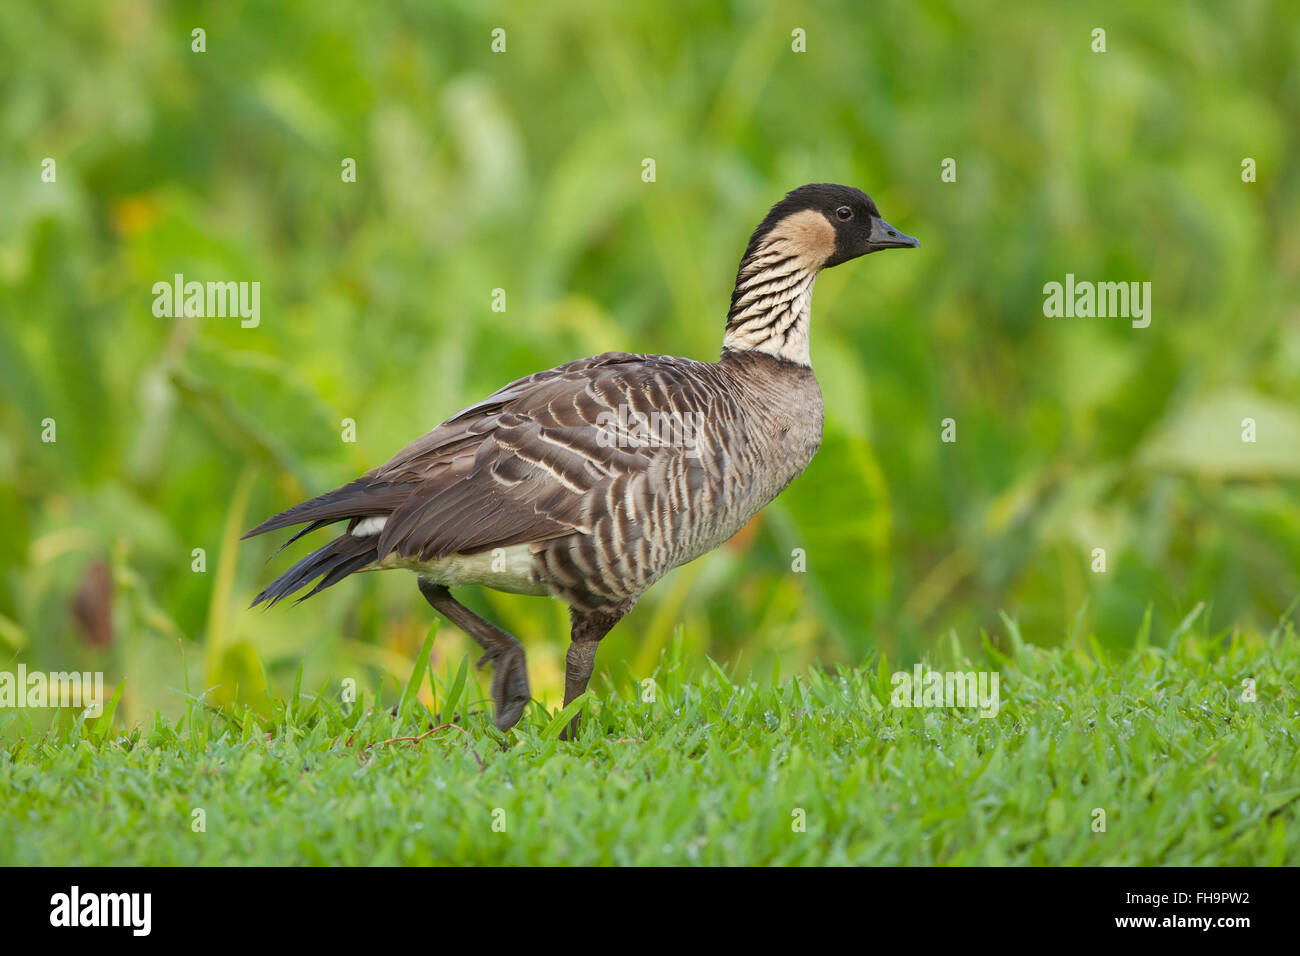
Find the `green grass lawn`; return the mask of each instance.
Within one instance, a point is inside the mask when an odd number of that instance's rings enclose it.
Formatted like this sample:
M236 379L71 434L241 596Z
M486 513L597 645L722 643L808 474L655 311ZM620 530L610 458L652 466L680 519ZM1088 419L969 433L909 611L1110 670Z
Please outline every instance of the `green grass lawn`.
M0 724L0 864L823 864L1294 864L1300 861L1300 755L1296 737L1296 675L1300 646L1290 624L1269 634L1201 634L1192 615L1164 646L1151 646L1142 632L1132 653L1116 658L1077 634L1065 647L1045 649L1025 642L1009 620L1006 636L970 658L953 648L931 663L943 670L991 670L999 674L1000 712L986 720L971 710L893 707L890 665L875 658L858 670L738 678L713 664L682 659L680 644L666 654L652 685L633 680L617 662L601 660L578 741L557 740L565 716L537 705L505 738L491 727L473 670L413 676L394 715L395 688L378 708L368 692L344 714L337 688L271 703L268 715L233 715L195 702L184 720L124 731L107 715L95 722L69 716L34 734L13 711ZM1105 832L1094 832L1097 809L1105 812ZM686 680L687 667L702 663L699 678Z

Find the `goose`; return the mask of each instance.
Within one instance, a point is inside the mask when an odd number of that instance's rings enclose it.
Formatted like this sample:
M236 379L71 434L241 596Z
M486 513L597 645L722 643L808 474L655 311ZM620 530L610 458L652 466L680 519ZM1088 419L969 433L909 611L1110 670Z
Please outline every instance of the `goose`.
M431 607L483 647L479 668L491 663L494 724L504 733L517 724L531 698L524 649L516 638L457 602L450 590L470 585L559 599L570 608L571 630L565 670L565 707L587 690L599 642L660 577L725 542L802 473L821 444L824 402L810 363L810 311L813 286L820 271L879 250L920 246L885 221L870 196L854 187L813 183L792 190L772 208L752 234L739 266L718 362L654 354L604 353L529 375L462 410L360 478L269 518L243 537L303 525L280 548L315 530L346 521L346 530L290 567L256 596L251 605L276 603L316 581L301 601L361 570L404 569L416 572L419 590ZM579 727L575 717L563 734L570 740Z

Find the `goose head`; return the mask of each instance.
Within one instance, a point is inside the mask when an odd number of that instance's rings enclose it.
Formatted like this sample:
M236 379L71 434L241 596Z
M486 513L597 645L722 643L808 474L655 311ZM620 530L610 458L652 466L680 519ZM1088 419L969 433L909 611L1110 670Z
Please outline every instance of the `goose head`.
M893 248L917 248L919 240L901 232L884 220L874 201L864 191L848 186L822 183L805 185L791 191L773 207L751 238L747 256L767 247L781 248L796 258L801 266L812 271L829 268L870 253Z

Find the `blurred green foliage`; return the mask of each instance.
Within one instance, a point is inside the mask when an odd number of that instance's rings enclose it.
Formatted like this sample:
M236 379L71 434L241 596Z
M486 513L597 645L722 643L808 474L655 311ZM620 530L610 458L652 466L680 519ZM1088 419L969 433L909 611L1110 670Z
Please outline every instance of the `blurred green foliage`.
M786 189L812 180L859 184L922 249L870 257L824 274L814 297L813 361L828 402L827 443L804 477L736 541L663 580L605 643L598 668L622 660L647 673L681 624L688 652L758 664L856 660L877 646L904 663L949 634L969 643L1005 609L1038 644L1092 634L1104 647L1128 644L1149 605L1159 634L1205 601L1208 626L1270 627L1300 590L1300 167L1300 10L1291 2L1038 4L965 2L648 4L554 3L249 4L19 1L0 8L0 657L34 666L99 668L129 681L121 709L130 721L220 683L219 698L256 703L265 684L290 685L301 662L307 683L406 672L432 617L407 574L360 575L295 609L243 610L289 556L262 563L277 542L235 538L265 515L354 477L457 410L520 374L614 348L715 358L736 264L750 230ZM567 634L562 606L485 592L467 598L526 641L537 691L556 698ZM1069 274L1092 280L1152 282L1153 323L1043 317L1043 285ZM151 287L179 272L189 279L260 281L261 321L155 318ZM466 640L444 627L436 653L458 660ZM92 642L95 618L109 616L112 640ZM1242 418L1257 419L1257 443L1241 442ZM957 442L940 442L941 420L956 419ZM806 549L807 573L791 572L793 548ZM506 53L491 52L491 30L506 29ZM342 182L343 158L356 159L357 182ZM1095 547L1107 549L1106 573L1091 571ZM791 51L793 29L806 30L807 53ZM957 160L956 183L939 178L946 157ZM1243 158L1256 161L1258 181L1242 182ZM191 51L193 28L206 30L206 52ZM41 181L44 158L56 160L57 182ZM1106 29L1107 52L1092 52L1095 27ZM42 442L43 420L55 419L57 442ZM641 181L645 157L656 160L656 182ZM490 310L496 288L506 289L507 311Z

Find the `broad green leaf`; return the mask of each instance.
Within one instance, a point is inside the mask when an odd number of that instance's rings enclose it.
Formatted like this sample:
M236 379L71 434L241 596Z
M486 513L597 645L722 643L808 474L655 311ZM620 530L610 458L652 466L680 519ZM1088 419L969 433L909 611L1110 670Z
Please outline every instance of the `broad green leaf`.
M1188 472L1218 479L1300 476L1300 405L1249 392L1233 390L1219 392L1193 400L1169 416L1142 450L1139 457L1144 467Z

